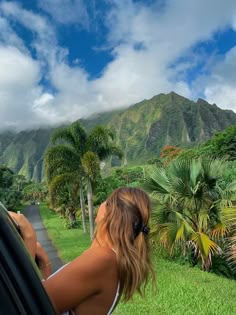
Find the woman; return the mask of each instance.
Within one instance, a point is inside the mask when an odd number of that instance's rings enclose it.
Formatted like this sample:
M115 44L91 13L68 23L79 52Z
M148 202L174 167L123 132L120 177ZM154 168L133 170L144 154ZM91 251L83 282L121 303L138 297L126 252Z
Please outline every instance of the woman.
M150 259L149 240L148 236L149 228L147 227L150 215L150 201L148 196L142 189L123 187L114 191L104 203L100 207L96 219L97 228L95 234L94 240L88 250L42 282L58 314L70 310L79 315L88 314L100 315L111 314L120 299L122 294L124 301L128 301L137 290L142 295L148 280L150 271L154 282L155 277L154 270ZM32 255L37 253L42 269L49 268L50 265L47 257L41 249L34 245L33 238L36 243L35 232L23 216L19 219L18 215L14 214L15 218L21 226L23 237L27 244L32 244L28 248Z

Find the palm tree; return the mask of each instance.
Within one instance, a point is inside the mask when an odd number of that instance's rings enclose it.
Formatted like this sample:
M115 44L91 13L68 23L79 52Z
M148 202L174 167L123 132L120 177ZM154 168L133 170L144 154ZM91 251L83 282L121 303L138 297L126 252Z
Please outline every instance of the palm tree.
M99 160L97 155L94 153L90 151L88 151L83 155L82 160L82 165L84 170L86 174L87 184L87 194L88 206L89 214L90 232L90 236L91 240L93 239L94 231L94 217L93 196L93 185L100 174Z
M226 219L232 212L232 208L229 207L231 195L235 192L236 188L235 183L231 183L223 189L221 181L226 164L225 160L209 159L198 158L200 159L177 159L170 163L166 168L160 167L150 167L145 182L145 187L159 203L154 215L154 224L153 233L158 236L159 242L165 247L169 249L171 254L177 248L181 248L184 255L190 249L193 266L201 259L203 270L210 270L212 256L221 254L222 250L220 245L222 240L228 233L231 225Z
M45 158L46 174L49 181L49 191L51 192L51 196L62 191L69 185L73 187L70 197L75 201L71 204L76 204L76 200L79 191L82 214L82 218L84 230L86 229L85 218L85 206L83 194L83 184L86 179L87 189L88 205L90 225L90 235L92 240L94 232L94 220L93 197L93 186L100 173L99 163L112 155L122 157L122 153L120 149L113 144L114 136L110 129L102 126L96 126L88 135L86 132L81 126L79 122L76 122L68 127L61 129L55 131L52 136L52 140L54 145L59 139L62 143L48 149ZM72 218L75 211L73 206L71 206L71 210Z
M94 220L93 197L93 186L100 173L99 163L100 163L109 157L113 155L122 158L122 152L119 147L113 144L114 140L114 136L113 132L109 129L103 126L95 126L92 130L88 136L88 141L87 152L83 155L82 159L82 163L84 171L86 175L87 181L87 190L88 204L90 223L90 236L92 240L94 231Z
M69 126L64 128L55 130L51 138L52 142L55 146L50 147L45 154L45 170L49 185L49 192L51 197L51 201L55 204L56 200L55 195L56 195L62 192L66 189L69 194L69 200L67 200L70 209L69 216L72 221L75 221L76 206L79 198L81 207L83 228L85 233L87 232L85 210L85 206L83 194L83 177L84 175L81 163L81 158L86 149L87 141L87 135L85 131L77 121ZM61 144L56 144L59 140Z

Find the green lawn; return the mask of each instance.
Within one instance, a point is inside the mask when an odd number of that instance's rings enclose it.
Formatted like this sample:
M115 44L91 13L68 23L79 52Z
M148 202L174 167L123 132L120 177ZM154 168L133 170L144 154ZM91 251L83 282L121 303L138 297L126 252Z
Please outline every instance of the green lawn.
M89 247L90 239L89 235L85 235L81 229L67 229L65 226L65 220L59 217L56 213L49 209L44 205L40 205L40 213L43 220L44 224L48 231L49 236L50 236L58 250L62 259L66 262L70 261L82 253L85 249Z
M203 272L196 268L191 268L179 265L173 262L167 261L158 257L154 257L154 262L156 270L157 282L157 291L154 295L149 285L147 293L144 299L136 295L132 301L125 304L120 303L113 315L119 315L184 315L236 315L236 282L211 274ZM64 220L59 218L55 213L49 210L44 206L40 206L40 211L45 225L48 229L49 234L58 249L63 260L70 261L88 247L90 243L89 236L84 234L81 229L71 230L67 230L64 226Z

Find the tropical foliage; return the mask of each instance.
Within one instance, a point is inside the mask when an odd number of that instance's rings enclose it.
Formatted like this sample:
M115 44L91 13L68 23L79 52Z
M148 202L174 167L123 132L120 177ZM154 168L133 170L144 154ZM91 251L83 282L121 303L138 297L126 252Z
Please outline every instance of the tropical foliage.
M72 221L75 220L75 216L79 199L80 201L83 225L84 231L87 232L86 223L86 213L84 193L84 189L86 186L90 226L90 234L92 239L94 228L93 190L100 175L100 162L112 155L122 156L120 149L113 144L114 135L110 130L102 126L97 126L88 134L78 121L68 127L54 131L52 135L52 140L53 146L49 148L45 156L45 168L49 186L49 191L52 207L58 207L65 206L69 211L69 215Z
M236 160L236 125L233 125L220 132L216 132L209 140L190 149L184 149L179 153L179 157L183 158L183 159L191 157L210 156L214 158L223 158L226 160L232 161Z
M209 153L214 156L221 156L226 158L229 160L235 160L236 158L236 125L235 125L228 128L227 128L222 132L217 132L209 141L208 140L204 146L204 148L208 149Z
M51 137L52 144L57 144L48 149L45 156L45 167L46 175L49 185L49 195L51 204L53 208L59 208L62 206L66 206L68 216L72 222L76 222L75 214L76 214L79 198L79 190L82 190L82 178L81 155L84 149L86 136L84 129L78 124L73 124L69 127L55 130ZM84 214L85 210L83 206L82 213ZM83 216L83 223L85 220L85 214ZM83 227L86 229L85 222Z
M29 182L25 184L22 191L23 192L23 196L25 201L34 202L40 202L44 201L47 197L48 193L48 188L45 182L43 183L41 183Z
M22 193L23 183L25 183L25 178L22 176L15 175L13 171L6 166L2 165L0 167L0 201L4 203L6 207L14 211L21 202L21 201L23 197Z
M223 176L227 164L224 160L201 158L196 159L178 159L171 162L166 168L162 167L150 167L145 182L145 187L158 202L153 218L153 232L155 237L172 255L175 250L181 250L183 255L190 255L192 264L194 265L201 261L202 269L209 270L211 266L213 256L222 255L226 245L226 238L233 233L233 225L236 221L236 208L232 206L231 200L236 190L236 182L224 183Z

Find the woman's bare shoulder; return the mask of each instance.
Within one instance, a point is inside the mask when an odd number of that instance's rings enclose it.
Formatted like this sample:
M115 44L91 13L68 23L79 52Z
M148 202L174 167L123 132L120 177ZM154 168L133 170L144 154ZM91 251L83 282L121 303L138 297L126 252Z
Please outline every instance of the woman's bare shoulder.
M77 258L78 260L81 259L93 262L95 261L98 263L103 263L104 265L108 264L109 266L111 262L115 262L116 260L116 255L114 251L110 248L106 247L96 247L92 248L87 249L82 255Z
M44 281L44 286L55 306L57 304L59 311L71 308L72 306L77 305L82 301L93 294L101 292L104 284L104 278L108 279L117 272L116 259L115 254L111 249L102 247L100 248L90 248L78 257L69 263L58 272L51 277ZM65 302L64 299L65 292L67 292L66 296L67 298Z

